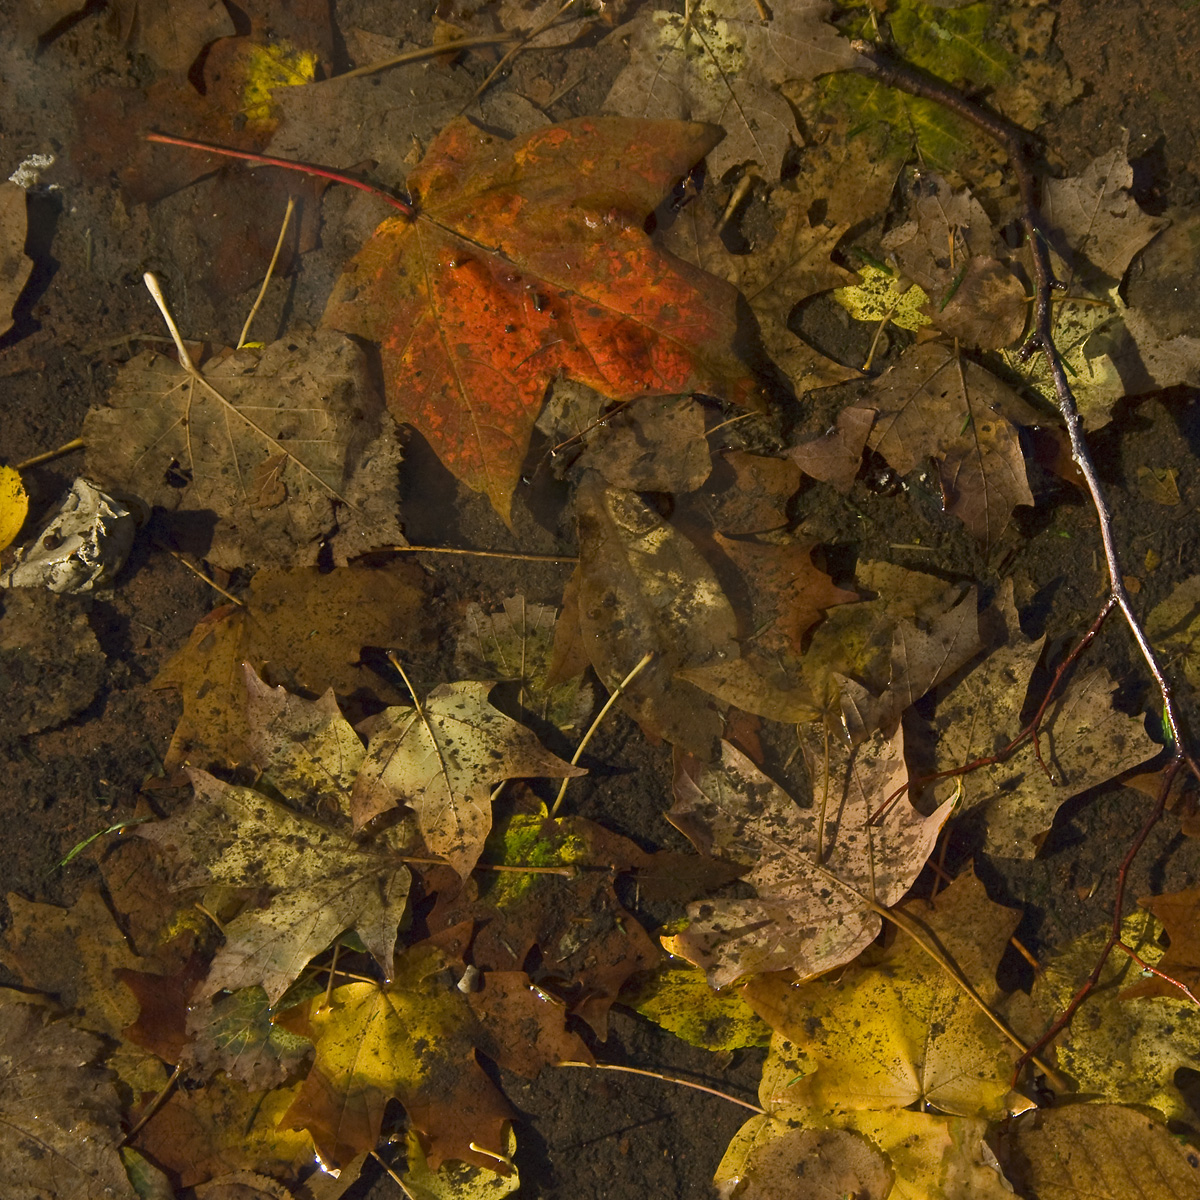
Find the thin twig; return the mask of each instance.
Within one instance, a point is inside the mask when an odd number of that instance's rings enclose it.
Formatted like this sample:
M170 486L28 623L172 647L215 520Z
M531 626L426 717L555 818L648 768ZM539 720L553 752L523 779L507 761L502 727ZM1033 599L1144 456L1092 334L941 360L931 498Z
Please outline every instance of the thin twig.
M649 650L613 691L585 734L570 761L571 766L575 766L593 735L611 708L629 685L654 657L654 652ZM565 776L549 814L553 818L557 813L563 800L570 777Z
M561 1067L576 1067L597 1070L604 1070L628 1073L661 1080L706 1093L740 1106L760 1115L767 1115L766 1110L754 1104L713 1088L679 1077L644 1069L619 1065L598 1063L592 1064L579 1061L560 1061L554 1065Z
M86 444L83 438L77 437L53 450L37 455L16 464L14 468L19 471L52 460L76 450L84 448Z
M516 39L510 33L469 37L455 40L438 45L423 47L406 52L394 57L359 67L308 86L318 86L322 83L331 83L376 73L392 67L439 56L475 47L510 43Z
M236 349L240 349L245 345L252 322L264 299L283 245L292 214L295 208L295 197L289 195L285 212L277 240L260 289L243 325L237 344Z
M117 1143L118 1147L129 1144L160 1108L174 1087L183 1069L183 1063L176 1065L172 1073L159 1092L144 1110L130 1130Z
M247 607L243 601L219 585L202 571L187 560L182 554L159 543L155 543L180 562L187 569L196 575L206 584L235 605L241 608Z
M515 552L504 552L418 545L390 545L381 547L378 550L398 553L413 552L481 557L535 562L578 563L578 557L566 555L544 555Z

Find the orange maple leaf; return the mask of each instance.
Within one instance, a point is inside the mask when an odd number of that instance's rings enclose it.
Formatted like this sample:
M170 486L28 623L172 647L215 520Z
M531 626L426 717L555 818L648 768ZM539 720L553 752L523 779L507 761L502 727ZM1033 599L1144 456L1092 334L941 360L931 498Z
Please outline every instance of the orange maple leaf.
M537 414L550 381L561 372L618 401L641 395L702 391L746 405L757 402L755 384L734 352L737 292L732 286L655 248L644 229L646 216L723 135L717 127L697 123L584 117L507 142L459 117L442 131L407 180L417 213L385 220L334 286L324 324L381 343L389 408L397 419L415 426L462 483L486 494L506 522Z

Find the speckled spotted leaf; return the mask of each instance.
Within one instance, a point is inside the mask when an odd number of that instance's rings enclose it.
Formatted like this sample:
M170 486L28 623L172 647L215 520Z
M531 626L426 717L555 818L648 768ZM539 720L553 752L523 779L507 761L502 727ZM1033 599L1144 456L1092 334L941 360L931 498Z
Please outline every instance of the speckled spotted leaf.
M419 215L387 219L351 263L332 292L324 324L380 343L389 407L396 418L419 429L451 472L470 488L485 493L506 521L530 437L548 385L560 372L618 401L641 395L703 391L745 404L756 395L752 380L732 351L737 294L732 286L656 249L643 229L646 216L723 135L712 124L585 117L507 142L459 117L444 129L406 181Z
M721 762L709 765L680 762L675 775L675 805L666 815L703 852L753 867L743 879L757 891L755 898L707 900L689 905L690 926L663 945L706 970L712 987L722 987L745 975L790 969L806 979L851 961L876 937L882 923L877 907L891 907L903 897L928 858L953 804L948 802L924 818L901 795L874 826L868 820L907 781L901 729L889 740L877 735L848 752L836 743L828 747L828 771L820 769L825 753L814 764L814 804L804 809L731 744L723 741Z
M418 826L429 851L443 857L464 877L474 867L491 827L491 789L502 780L520 777L568 777L585 774L544 749L531 731L492 707L487 698L493 683L468 681L439 685L420 705L388 708L370 738L367 755L351 797L351 811L356 829L396 805L406 804L416 812Z

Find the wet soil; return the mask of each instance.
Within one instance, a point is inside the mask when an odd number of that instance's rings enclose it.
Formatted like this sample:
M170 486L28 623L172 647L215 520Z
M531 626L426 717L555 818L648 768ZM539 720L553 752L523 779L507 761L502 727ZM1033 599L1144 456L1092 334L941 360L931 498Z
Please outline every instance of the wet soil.
M51 40L0 58L0 164L6 174L35 152L59 160L29 194L31 278L0 348L0 461L18 463L76 438L89 407L100 406L134 335L161 336L160 322L140 280L146 268L159 272L187 336L220 344L235 341L252 292L230 300L195 284L208 267L193 229L204 220L204 186L149 207L128 205L113 182L83 182L69 150L86 131L75 126L72 104L101 85L140 83L146 68L113 37L99 3ZM92 697L69 719L27 734L27 714L81 669L73 658L47 662L33 681L0 655L0 875L6 892L68 905L91 877L91 866L54 867L78 840L131 813L143 782L154 779L179 713L177 695L151 687L156 674L221 597L154 539L153 521L111 592L78 601L104 660ZM1200 5L1061 0L1057 41L1081 94L1040 131L1052 166L1073 174L1128 129L1138 199L1149 211L1172 215L1200 203L1200 112L1194 103L1200 62ZM526 1119L518 1130L523 1197L707 1197L713 1170L745 1113L724 1101L648 1079L562 1071L532 1083L505 1077L504 1089ZM1144 612L1197 569L1200 427L1194 393L1181 390L1123 405L1095 445ZM1150 803L1139 791L1113 785L1067 803L1039 857L1027 863L979 857L979 831L966 822L951 837L946 865L951 874L974 859L994 899L1025 907L1019 936L1035 957L1104 922L1110 914L1116 866ZM1046 478L1018 549L1002 568L1014 581L1027 632L1047 634L1057 653L1090 624L1102 597L1095 518L1077 493ZM462 490L415 437L407 450L402 517L411 542L569 553L572 535L553 483L537 476L516 503L515 529L507 531L481 499ZM863 485L852 495L853 512L822 488L801 495L795 517L840 551L842 561L892 556L889 546L922 543L933 551L899 562L956 577L1000 577L979 567L959 530L921 497L879 495ZM573 809L649 847L686 848L662 817L669 793L669 750L649 746L631 723L616 717L591 749L596 773L571 788ZM750 1051L722 1063L618 1009L602 1058L689 1076L752 1099L760 1058ZM419 555L440 613L522 591L532 600L557 604L568 569ZM317 322L332 281L352 247L338 230L350 198L333 190L324 200L322 244L271 297L260 321L261 334ZM1152 832L1129 877L1131 897L1182 888L1200 879L1200 848L1169 814ZM552 78L580 74L583 81L550 112L555 119L596 111L624 55L614 43L539 54L536 69ZM433 5L427 0L358 0L336 6L336 24L425 42ZM1090 657L1122 681L1120 703L1131 713L1151 704L1151 692L1128 638L1115 620ZM27 534L74 478L81 459L67 455L24 472L33 503ZM1138 492L1136 472L1142 464L1177 467L1181 506L1165 510ZM822 431L840 399L831 393L803 401L785 416L795 431ZM394 1184L367 1180L351 1194L395 1196ZM9 28L21 26L21 3L2 4ZM1005 963L1012 983L1029 982L1025 967ZM432 675L440 668L436 646L423 664ZM1162 565L1143 569L1150 550Z

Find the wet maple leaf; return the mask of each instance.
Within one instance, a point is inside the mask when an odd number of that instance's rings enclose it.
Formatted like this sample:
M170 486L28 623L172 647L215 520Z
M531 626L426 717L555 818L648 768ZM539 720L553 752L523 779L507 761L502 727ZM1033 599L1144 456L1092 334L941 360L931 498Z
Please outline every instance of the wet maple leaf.
M1161 921L1170 939L1170 943L1158 966L1162 972L1188 987L1195 993L1200 986L1200 947L1197 943L1197 913L1200 906L1200 887L1138 899L1139 904ZM1183 995L1178 988L1158 976L1142 979L1122 992L1122 998L1145 998L1159 996L1177 1000Z
M388 1100L400 1099L421 1136L432 1168L451 1157L495 1168L496 1158L477 1152L475 1145L500 1153L505 1143L503 1127L514 1113L477 1063L473 1050L480 1031L467 999L453 984L444 954L426 943L397 956L392 983L355 982L334 989L327 1004L321 996L280 1019L288 1029L315 1042L317 1060L281 1125L307 1128L326 1162L342 1164L376 1145Z
M755 898L717 899L689 904L689 928L663 943L669 950L708 970L709 983L718 988L746 975L792 968L804 979L851 961L874 939L882 924L876 908L898 903L921 870L951 809L949 801L927 818L916 812L902 796L874 826L868 822L872 814L907 778L900 730L889 740L878 735L847 754L839 744L826 748L824 771L814 773L814 806L803 810L735 747L723 741L720 764L702 765L680 761L675 774L675 805L666 815L698 848L752 867L744 880L756 889Z
M469 873L478 858L491 827L491 789L502 780L519 777L573 777L587 773L545 750L532 732L488 703L491 682L465 681L438 686L419 704L386 709L372 734L367 753L349 801L356 829L400 803L414 809L423 840L430 851L445 858L461 876Z
M722 132L710 124L583 117L506 143L459 117L444 129L406 181L419 215L387 219L338 280L325 314L324 324L381 343L388 403L395 418L416 426L462 483L486 494L506 521L536 417L549 382L560 372L618 401L645 394L703 391L744 404L754 401L754 383L733 352L737 293L731 286L654 248L643 228L645 219L677 181L719 141Z

